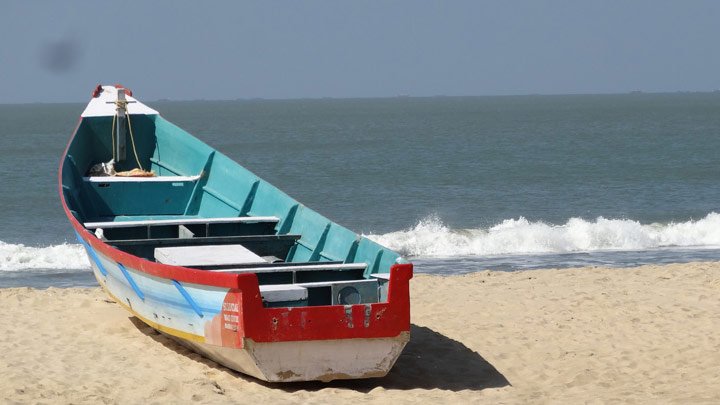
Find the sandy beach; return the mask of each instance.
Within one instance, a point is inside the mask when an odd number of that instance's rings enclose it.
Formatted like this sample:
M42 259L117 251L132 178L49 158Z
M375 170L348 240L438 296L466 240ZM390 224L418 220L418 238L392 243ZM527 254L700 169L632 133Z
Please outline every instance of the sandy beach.
M720 401L720 263L694 263L621 269L589 268L526 271L514 273L485 272L451 277L416 275L412 282L412 339L392 372L384 379L277 385L263 383L228 370L193 353L146 326L105 297L100 289L0 289L0 374L0 398L12 403L166 403L170 402L307 403L496 403L561 402L716 403Z

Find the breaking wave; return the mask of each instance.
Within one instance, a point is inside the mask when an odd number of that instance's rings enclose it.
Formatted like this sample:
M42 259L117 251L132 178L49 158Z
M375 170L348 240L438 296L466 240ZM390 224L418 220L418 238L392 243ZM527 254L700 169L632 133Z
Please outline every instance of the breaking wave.
M524 218L508 219L487 229L450 229L435 215L423 219L410 229L382 234L371 234L367 237L406 256L433 257L559 253L623 250L628 251L646 250L669 247L696 247L711 248L720 247L720 214L712 212L702 219L683 222L643 224L635 220L598 218L592 221L572 217L563 225L549 224L541 221L531 222ZM84 249L78 244L62 244L45 247L34 247L0 241L0 271L12 271L40 269L45 270L85 270L90 268Z
M0 241L0 271L14 271L32 269L89 269L90 266L84 250L81 245L71 244L66 244L54 245L46 247L31 247L20 244L11 244Z
M420 221L411 229L378 235L365 235L369 238L407 256L436 256L500 255L584 252L610 250L645 250L668 247L720 247L720 214L712 212L700 220L665 224L642 224L635 220L598 218L592 221L572 217L563 225L555 225L542 222L531 222L523 217L505 220L501 223L487 229L450 229L436 216L430 216Z

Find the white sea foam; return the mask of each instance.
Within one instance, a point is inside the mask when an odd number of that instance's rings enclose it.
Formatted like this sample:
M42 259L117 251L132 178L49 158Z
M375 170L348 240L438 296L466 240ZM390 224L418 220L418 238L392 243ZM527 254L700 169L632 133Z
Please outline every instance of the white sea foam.
M667 247L720 247L720 214L713 212L700 220L665 224L642 224L635 220L597 218L593 222L573 217L560 226L540 222L531 222L524 218L509 219L487 229L450 229L437 216L430 216L418 222L413 228L379 235L370 234L366 237L408 256L433 257L585 252L615 250L644 250ZM11 244L0 241L0 271L10 271L40 269L50 269L65 270L90 268L83 246L75 244L63 244L44 247L32 247L19 244Z
M720 247L720 214L713 212L700 220L665 224L642 224L635 220L597 218L593 222L573 217L562 225L554 225L541 222L531 222L524 218L510 219L487 229L450 229L436 216L425 218L411 229L379 235L367 235L370 239L389 247L407 256L499 255L582 252L612 250L643 250L666 247Z
M46 247L31 247L20 244L11 244L0 241L0 271L14 271L32 269L88 269L90 266L84 250L81 245L73 244L66 244L54 245Z

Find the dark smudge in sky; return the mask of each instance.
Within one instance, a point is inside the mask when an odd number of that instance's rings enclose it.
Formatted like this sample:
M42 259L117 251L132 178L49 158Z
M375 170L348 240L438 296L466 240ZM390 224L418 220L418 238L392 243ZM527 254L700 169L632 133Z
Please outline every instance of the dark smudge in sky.
M64 38L52 41L47 43L41 48L40 57L41 65L49 71L60 74L68 72L75 67L82 56L82 47L78 41L71 38Z

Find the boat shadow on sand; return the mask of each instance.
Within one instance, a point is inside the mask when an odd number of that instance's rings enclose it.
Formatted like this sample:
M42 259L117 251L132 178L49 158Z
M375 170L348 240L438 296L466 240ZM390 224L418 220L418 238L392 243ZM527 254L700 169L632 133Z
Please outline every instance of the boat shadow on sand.
M411 339L389 374L382 378L358 380L338 380L327 383L318 382L274 383L264 382L229 369L199 355L153 329L135 317L130 317L131 321L141 332L162 344L167 348L212 368L229 373L237 377L269 387L291 392L300 391L314 391L330 388L348 389L360 392L368 392L379 387L402 390L415 389L438 389L454 391L467 390L479 390L509 386L509 381L493 366L480 355L463 344L427 327L411 325Z

